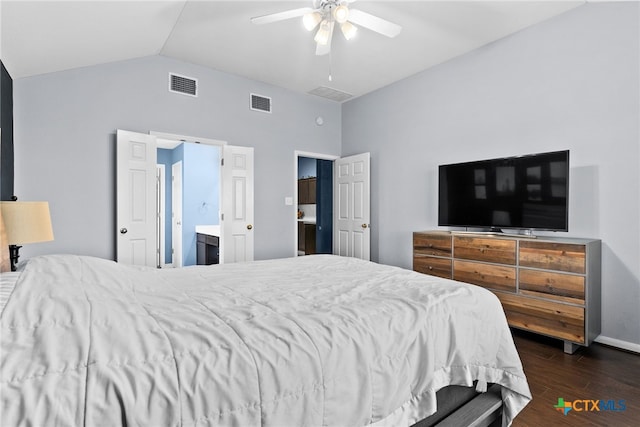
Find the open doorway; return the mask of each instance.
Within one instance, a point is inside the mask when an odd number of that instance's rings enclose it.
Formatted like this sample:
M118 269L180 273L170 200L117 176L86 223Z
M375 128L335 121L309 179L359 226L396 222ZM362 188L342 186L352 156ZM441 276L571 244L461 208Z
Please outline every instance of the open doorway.
M333 250L333 161L339 157L313 153L296 152L295 159L295 194L296 216L295 220L296 228L295 254L299 256L317 254L331 254Z
M157 213L158 223L156 240L160 267L179 267L198 264L198 233L203 234L205 229L219 229L220 195L220 147L188 141L172 140L157 138L157 158L158 166L169 172L156 183L159 184ZM221 235L217 231L216 236Z

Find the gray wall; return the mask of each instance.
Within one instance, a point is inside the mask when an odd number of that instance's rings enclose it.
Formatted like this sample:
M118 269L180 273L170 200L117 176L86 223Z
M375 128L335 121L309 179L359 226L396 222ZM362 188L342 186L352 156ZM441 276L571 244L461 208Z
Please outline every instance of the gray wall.
M156 56L19 79L14 81L15 163L15 192L21 200L49 200L55 236L54 242L27 245L20 251L25 259L38 254L53 253L75 253L111 258L115 256L115 130L121 129L145 133L149 130L223 140L234 145L255 147L255 258L260 259L290 256L294 253L295 207L284 205L284 196L294 196L294 151L299 150L339 155L341 142L340 105L321 98L291 92L280 88L160 56ZM200 96L196 98L168 92L168 72L194 77L199 80ZM249 92L272 97L273 114L250 111ZM314 119L323 115L325 125L317 126Z
M569 232L560 235L599 238L603 241L603 336L640 345L640 208L639 5L635 3L586 5L378 91L351 101L343 106L343 156L370 150L372 157L372 254L381 263L411 267L411 232L437 228L437 168L439 164L565 149L571 149Z

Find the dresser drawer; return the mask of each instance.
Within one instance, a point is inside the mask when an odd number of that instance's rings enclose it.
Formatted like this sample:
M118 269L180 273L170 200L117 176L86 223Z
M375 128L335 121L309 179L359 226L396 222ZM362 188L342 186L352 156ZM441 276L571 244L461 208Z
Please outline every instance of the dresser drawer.
M474 262L454 260L454 280L456 280L481 286L492 289L512 292L516 293L516 268L512 267Z
M470 260L475 260L512 265L516 265L516 241L504 239L487 238L469 237L455 236L453 240L454 248L454 257Z
M451 259L428 257L430 256L423 256L414 254L413 263L413 270L422 273L445 278L450 279L452 276L451 269L452 263Z
M582 344L585 344L585 315L584 308L550 301L546 301L515 294L495 293L501 301L507 317L509 325L515 327Z
M578 275L559 273L521 268L519 279L519 288L522 293L548 298L563 300L579 304L584 304L585 300L585 277Z
M424 234L416 232L413 236L414 253L426 255L451 257L451 236L448 234L437 235L439 234Z
M519 263L521 267L530 267L584 274L586 270L586 254L584 245L580 245L565 243L542 242L530 241L520 241L519 258Z

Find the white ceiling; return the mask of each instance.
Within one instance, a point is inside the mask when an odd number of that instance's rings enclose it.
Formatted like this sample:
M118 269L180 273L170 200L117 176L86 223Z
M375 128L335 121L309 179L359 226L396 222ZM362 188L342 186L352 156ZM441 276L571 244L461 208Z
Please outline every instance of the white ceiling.
M320 87L329 87L355 96L359 96L443 62L583 4L584 1L401 1L361 0L351 6L399 24L404 30L392 40L362 27L354 40L346 41L338 30L333 39L331 56L316 56L313 35L304 29L300 18L260 26L249 23L251 17L312 5L312 1L224 1L202 0L174 1L19 1L4 0L0 3L1 41L0 45L2 61L14 79L40 74L133 58L160 54L304 93ZM330 67L333 80L328 81Z

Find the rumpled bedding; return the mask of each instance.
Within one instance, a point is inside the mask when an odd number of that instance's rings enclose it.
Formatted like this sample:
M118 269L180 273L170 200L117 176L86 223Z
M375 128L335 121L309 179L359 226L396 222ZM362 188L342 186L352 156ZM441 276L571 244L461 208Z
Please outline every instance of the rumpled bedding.
M363 426L386 421L404 410L406 423L413 423L436 411L435 392L448 384L498 383L503 386L504 426L531 400L528 385L499 301L492 293L482 288L357 259L327 255L163 270L127 266L92 257L56 255L29 259L1 315L1 426L70 426Z

